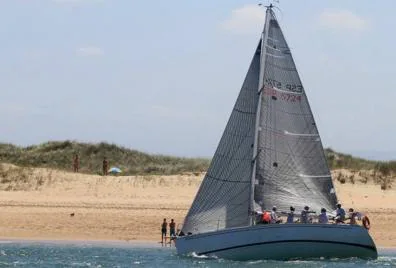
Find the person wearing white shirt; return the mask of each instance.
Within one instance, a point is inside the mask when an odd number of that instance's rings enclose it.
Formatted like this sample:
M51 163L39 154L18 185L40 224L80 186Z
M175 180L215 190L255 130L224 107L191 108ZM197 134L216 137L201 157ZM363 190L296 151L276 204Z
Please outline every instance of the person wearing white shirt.
M271 223L278 223L278 218L276 212L276 208L274 205L271 212Z

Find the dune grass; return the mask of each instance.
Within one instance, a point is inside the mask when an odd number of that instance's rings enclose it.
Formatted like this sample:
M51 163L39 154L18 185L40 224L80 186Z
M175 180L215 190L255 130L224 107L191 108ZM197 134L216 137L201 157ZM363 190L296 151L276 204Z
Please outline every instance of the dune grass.
M186 172L199 172L206 171L210 161L209 159L197 158L186 158L158 155L153 155L129 149L113 144L109 144L104 142L96 144L83 143L66 140L67 141L54 141L48 142L38 145L34 145L26 147L21 147L10 144L0 144L0 162L14 164L23 167L43 167L73 171L73 156L78 153L80 160L80 172L91 174L101 174L102 170L102 161L105 156L109 162L109 167L116 166L122 170L124 175L165 174L178 174Z
M84 143L67 140L65 141L53 141L25 147L21 147L10 144L0 143L0 162L13 164L23 167L44 167L71 171L73 168L73 155L78 154L80 158L80 172L90 174L101 174L102 170L102 162L105 156L109 162L109 167L116 166L122 169L124 175L153 175L162 174L166 175L193 172L197 173L206 171L210 163L210 159L198 158L185 158L161 155L148 154L113 144L103 142L95 144L89 143ZM368 160L337 152L328 147L325 152L330 169L347 169L356 171L363 170L374 170L383 177L388 177L393 178L396 174L396 161L382 162Z

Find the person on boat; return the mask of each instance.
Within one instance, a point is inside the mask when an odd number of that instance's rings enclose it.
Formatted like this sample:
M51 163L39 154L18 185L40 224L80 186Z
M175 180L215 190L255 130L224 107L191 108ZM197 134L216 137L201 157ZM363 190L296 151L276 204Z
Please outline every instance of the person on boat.
M161 239L162 244L164 242L164 238L166 238L167 231L167 227L168 225L165 217L163 220L163 223L161 225L161 235L162 241Z
M318 223L327 224L329 221L329 219L326 213L326 209L324 208L322 208L318 218Z
M294 215L295 209L292 205L290 208L290 212L287 213L287 221L285 222L290 223L294 223L294 219L295 213Z
M345 214L346 216L345 210L342 208L340 203L338 203L337 206L335 221L337 223L344 223L345 219Z
M309 206L305 206L301 213L300 220L301 223L305 224L310 223L309 214L311 213L315 213L314 211L310 211L309 208Z
M348 214L349 224L357 224L357 217L360 221L361 216L359 212L355 212L353 208L350 208Z
M265 224L269 224L271 220L271 216L269 212L267 211L263 211L262 216L262 223Z
M273 206L271 213L271 218L270 222L273 223L280 223L281 221L282 220L278 220L278 217L276 211L277 210L276 206Z
M175 229L176 225L173 218L172 220L171 218L171 222L169 224L170 231L170 235L171 239L175 237L176 235Z

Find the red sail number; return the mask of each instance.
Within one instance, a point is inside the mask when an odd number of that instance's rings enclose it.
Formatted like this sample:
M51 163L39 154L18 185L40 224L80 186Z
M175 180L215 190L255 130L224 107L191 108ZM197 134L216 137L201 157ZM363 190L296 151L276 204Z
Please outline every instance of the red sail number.
M264 90L264 94L271 96L273 96L279 99L290 102L300 102L301 100L301 95L292 94L284 92L279 92L276 90L272 88L267 88L267 86Z

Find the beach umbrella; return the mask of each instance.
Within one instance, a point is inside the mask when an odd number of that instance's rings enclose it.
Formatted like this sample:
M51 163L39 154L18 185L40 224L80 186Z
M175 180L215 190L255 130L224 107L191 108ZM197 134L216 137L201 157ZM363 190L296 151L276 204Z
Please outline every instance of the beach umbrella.
M108 172L111 173L121 173L122 172L120 168L116 167L113 167L109 169Z

